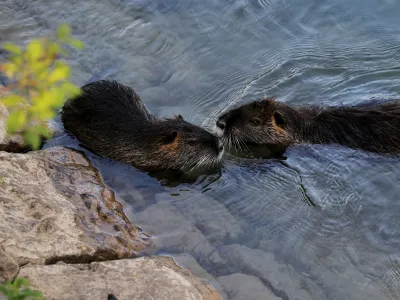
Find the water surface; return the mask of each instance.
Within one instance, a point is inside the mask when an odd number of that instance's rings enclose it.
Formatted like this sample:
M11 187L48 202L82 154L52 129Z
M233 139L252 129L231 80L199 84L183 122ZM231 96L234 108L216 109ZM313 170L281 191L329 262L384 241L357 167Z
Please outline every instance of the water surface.
M86 50L72 55L71 60L75 83L81 85L99 79L116 79L135 88L149 108L158 116L169 116L180 113L189 121L211 129L216 116L231 106L267 96L275 96L286 103L333 105L358 103L375 98L391 99L399 96L400 60L400 2L393 0L302 0L213 0L194 1L176 0L104 0L70 1L48 0L36 1L4 0L0 12L0 42L11 41L23 44L33 37L52 32L61 21L71 23L75 34L87 44ZM153 235L156 247L152 253L172 255L194 273L207 279L229 299L265 300L324 299L400 299L400 160L371 155L340 147L303 145L291 148L286 153L287 160L249 160L228 158L221 174L200 177L195 183L183 183L169 186L129 166L88 154L102 173L106 182L125 203L126 210L131 220ZM80 149L77 141L63 134L45 146L64 145Z

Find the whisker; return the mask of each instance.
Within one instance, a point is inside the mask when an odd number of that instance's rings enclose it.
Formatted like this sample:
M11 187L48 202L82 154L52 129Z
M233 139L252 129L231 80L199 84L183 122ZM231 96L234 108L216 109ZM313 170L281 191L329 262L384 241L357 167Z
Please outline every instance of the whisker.
M249 152L251 152L249 148L245 142L244 141L242 137L238 136L238 140L240 144L241 143L245 149L246 150Z

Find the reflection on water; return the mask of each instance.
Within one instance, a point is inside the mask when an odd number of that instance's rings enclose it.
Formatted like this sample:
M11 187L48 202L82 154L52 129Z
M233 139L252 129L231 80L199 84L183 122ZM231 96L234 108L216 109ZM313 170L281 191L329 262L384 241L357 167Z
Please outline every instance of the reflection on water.
M295 104L321 104L325 105L354 104L372 99L397 97L400 91L400 35L399 2L392 0L356 0L352 1L304 0L207 0L201 1L167 0L32 1L18 0L4 0L0 12L0 42L9 41L24 43L29 38L54 30L59 22L66 21L72 25L75 33L86 43L87 49L71 57L74 80L79 85L102 78L116 79L135 88L150 109L159 116L183 115L187 120L212 129L216 116L232 106L266 96L276 96L279 100ZM187 182L176 181L168 184L126 165L88 154L100 169L106 181L120 196L131 219L154 236L155 247L151 253L170 254L197 275L209 280L229 299L291 299L400 299L400 184L400 161L333 146L328 147L304 145L290 148L285 154L286 159L239 159L233 156L228 157L222 172ZM78 147L78 142L62 134L45 147L57 144Z

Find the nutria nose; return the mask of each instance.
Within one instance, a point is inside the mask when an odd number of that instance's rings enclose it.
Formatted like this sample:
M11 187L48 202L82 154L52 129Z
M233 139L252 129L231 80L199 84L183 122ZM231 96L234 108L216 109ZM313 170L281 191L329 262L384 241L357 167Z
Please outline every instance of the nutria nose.
M217 127L221 129L222 130L224 130L226 126L226 124L225 120L224 120L220 118L219 118L216 123Z

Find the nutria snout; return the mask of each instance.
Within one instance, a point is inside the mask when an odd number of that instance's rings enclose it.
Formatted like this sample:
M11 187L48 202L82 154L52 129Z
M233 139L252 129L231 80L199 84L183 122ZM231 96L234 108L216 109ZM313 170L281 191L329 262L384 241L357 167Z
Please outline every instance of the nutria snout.
M377 102L353 106L331 107L303 106L292 106L268 98L263 100L259 100L243 105L220 116L216 122L216 130L226 144L233 144L237 147L244 145L269 145L284 148L294 144L304 143L317 144L338 144L349 147L382 154L400 154L400 101Z
M196 169L217 166L221 161L224 149L222 144L217 137L203 129L184 120L181 115L168 119L158 119L150 113L132 88L115 81L100 80L86 85L82 87L82 94L74 99L68 100L62 109L61 116L65 129L73 135L88 149L98 154L117 160L129 163L138 168L151 169L165 169L178 170L187 172Z

